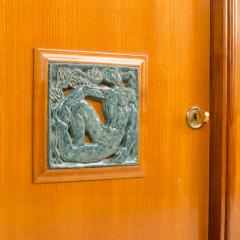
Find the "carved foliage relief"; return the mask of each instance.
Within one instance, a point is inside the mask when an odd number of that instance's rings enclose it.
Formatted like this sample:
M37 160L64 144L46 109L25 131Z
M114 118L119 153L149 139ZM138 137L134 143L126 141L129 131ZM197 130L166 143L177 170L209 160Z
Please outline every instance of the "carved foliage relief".
M136 67L127 67L96 64L55 63L49 62L49 77L48 122L48 164L50 169L59 168L100 167L112 166L133 165L138 164L138 81L139 69ZM94 105L94 101L101 105L101 114Z

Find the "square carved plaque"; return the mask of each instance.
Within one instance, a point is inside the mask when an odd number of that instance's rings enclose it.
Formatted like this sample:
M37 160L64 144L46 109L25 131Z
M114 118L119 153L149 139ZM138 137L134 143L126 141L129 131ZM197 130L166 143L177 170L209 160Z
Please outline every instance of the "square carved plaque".
M141 55L135 55L100 53L41 49L35 49L34 88L34 182L55 182L135 177L144 176L143 165L139 148L141 135L141 107L143 102L142 89L142 83L145 77L145 65L146 57Z

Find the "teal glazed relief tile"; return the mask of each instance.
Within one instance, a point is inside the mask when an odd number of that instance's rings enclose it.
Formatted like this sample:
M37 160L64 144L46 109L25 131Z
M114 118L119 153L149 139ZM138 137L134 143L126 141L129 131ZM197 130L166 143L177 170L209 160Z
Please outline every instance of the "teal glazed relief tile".
M49 63L49 75L48 124L48 165L50 169L63 168L105 167L110 166L138 165L138 87L139 69L136 67L127 67L96 64L54 63ZM103 115L105 116L106 121L102 122L98 113L88 99L100 102L102 106ZM90 142L85 142L86 134Z

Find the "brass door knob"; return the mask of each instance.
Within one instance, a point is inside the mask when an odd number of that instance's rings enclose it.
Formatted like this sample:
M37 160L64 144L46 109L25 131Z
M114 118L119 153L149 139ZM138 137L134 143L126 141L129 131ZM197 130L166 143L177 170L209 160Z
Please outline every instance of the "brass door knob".
M209 112L206 111L202 109L197 106L193 106L187 111L186 115L186 119L188 126L194 129L198 129L202 127L203 125L209 121Z

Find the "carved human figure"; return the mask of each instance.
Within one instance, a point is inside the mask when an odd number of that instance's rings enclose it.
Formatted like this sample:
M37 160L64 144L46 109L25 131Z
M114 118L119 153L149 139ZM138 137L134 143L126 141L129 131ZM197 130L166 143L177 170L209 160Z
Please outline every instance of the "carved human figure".
M97 162L108 157L112 156L112 161L118 162L122 162L128 158L137 140L138 122L137 100L133 89L124 86L120 75L117 71L108 69L106 77L102 81L108 86L102 87L91 85L83 85L78 89L73 91L67 96L64 99L59 106L53 124L58 134L58 151L61 155L62 161L87 163L92 162ZM84 98L92 98L101 101L106 119L106 123L103 123L94 108ZM85 133L90 137L91 143L85 144Z

